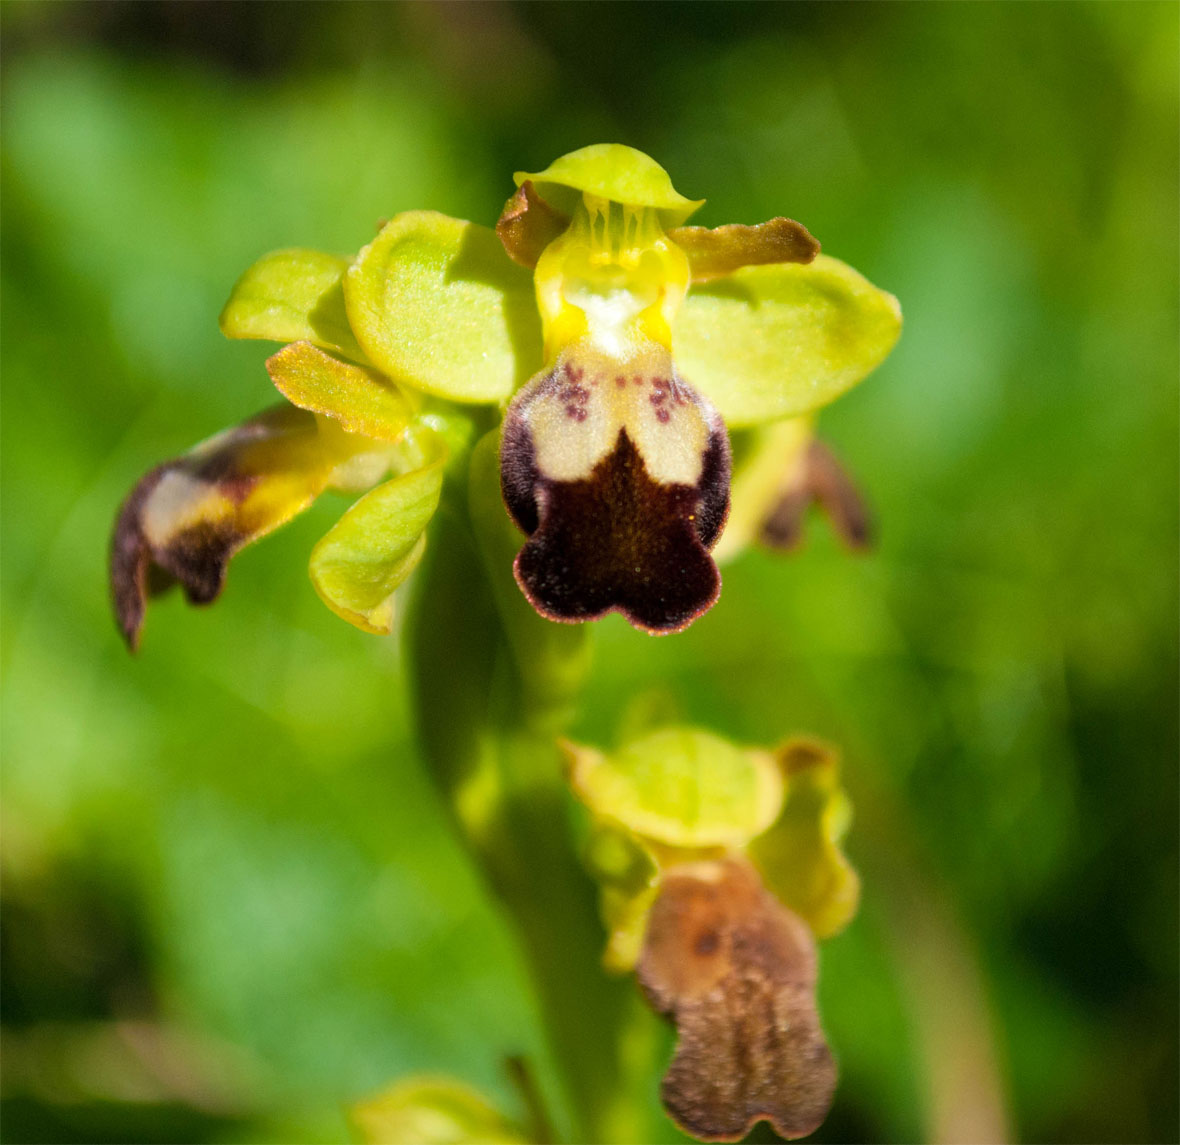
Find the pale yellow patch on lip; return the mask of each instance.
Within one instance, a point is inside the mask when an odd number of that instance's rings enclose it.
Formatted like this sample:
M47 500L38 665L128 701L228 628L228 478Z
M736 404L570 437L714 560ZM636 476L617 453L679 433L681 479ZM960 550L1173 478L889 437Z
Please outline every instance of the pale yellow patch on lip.
M586 478L615 445L620 431L624 429L638 450L650 477L661 484L696 485L700 479L714 413L699 395L676 376L669 353L659 346L619 360L586 347L576 347L564 354L553 371L535 383L537 393L521 402L521 415L531 431L539 472L552 481L573 481Z
M156 546L165 546L178 534L185 529L199 524L219 521L229 516L232 509L230 502L219 492L215 484L179 471L171 471L164 474L144 507L142 518L143 532L149 543Z

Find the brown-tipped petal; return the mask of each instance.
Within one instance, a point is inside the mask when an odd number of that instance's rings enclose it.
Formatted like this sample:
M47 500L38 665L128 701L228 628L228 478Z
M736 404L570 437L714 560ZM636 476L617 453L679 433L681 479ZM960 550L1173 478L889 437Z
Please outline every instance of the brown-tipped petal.
M530 537L513 566L519 585L538 612L551 619L571 622L595 619L615 609L641 630L662 633L680 630L716 602L721 580L708 551L716 540L728 511L730 456L725 427L712 407L676 375L665 352L621 365L605 356L583 353L567 357L520 392L506 415L501 448L501 486L510 515Z
M568 216L552 207L538 195L531 181L525 180L506 204L496 224L496 233L510 258L529 269L534 268L543 250L566 230L570 222Z
M329 423L322 425L313 413L285 405L275 407L200 445L187 454L154 468L138 482L121 508L113 536L110 568L113 602L119 628L131 649L136 649L148 599L179 582L191 604L210 604L221 592L230 558L245 545L267 534L306 508L333 478L337 466L342 466L361 451L364 442Z
M813 440L793 465L784 484L782 495L764 521L760 533L760 540L769 547L780 550L789 550L798 546L803 538L803 525L808 508L815 502L824 510L837 534L850 549L863 552L872 546L873 536L870 516L864 500L851 478L833 453L821 441Z
M789 552L799 547L803 540L803 530L805 518L813 500L810 490L801 486L791 486L778 500L760 528L759 539L767 547L783 552Z
M770 896L747 861L734 858L676 866L667 871L651 914L637 970L639 981L653 1007L675 1022L679 1036L676 1053L662 1084L661 1095L668 1112L683 1130L706 1141L738 1141L760 1120L769 1121L777 1134L790 1140L811 1133L822 1123L830 1106L836 1082L836 1068L820 1027L815 1003L816 959L814 940L805 924Z
M777 217L759 225L731 224L712 229L701 227L680 227L669 232L669 237L683 249L688 256L693 284L699 284L728 275L744 266L789 262L810 263L820 251L820 245L802 224L788 218Z

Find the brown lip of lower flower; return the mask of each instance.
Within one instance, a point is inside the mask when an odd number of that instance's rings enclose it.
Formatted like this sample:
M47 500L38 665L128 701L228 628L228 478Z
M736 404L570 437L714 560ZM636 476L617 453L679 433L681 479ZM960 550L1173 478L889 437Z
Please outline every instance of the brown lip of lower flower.
M779 1135L791 1140L813 1132L826 1117L836 1087L836 1065L824 1039L815 1004L817 970L815 942L806 924L766 891L750 863L733 857L678 866L667 871L652 909L637 970L639 982L653 1007L676 1023L678 1038L676 1053L660 1088L666 1109L683 1129L705 1141L740 1141L759 1120L768 1120Z

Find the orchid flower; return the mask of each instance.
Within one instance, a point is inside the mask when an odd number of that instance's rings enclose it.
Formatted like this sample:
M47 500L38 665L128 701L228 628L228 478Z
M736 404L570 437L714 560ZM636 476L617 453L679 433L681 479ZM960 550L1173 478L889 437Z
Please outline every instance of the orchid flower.
M794 1139L814 1131L827 1115L836 1084L836 1066L821 1028L816 1004L817 940L839 933L857 911L860 881L840 848L851 819L851 805L839 782L839 759L834 749L811 738L793 737L773 751L742 748L701 729L673 725L650 732L609 753L569 742L564 747L572 789L593 815L587 862L600 886L601 908L609 936L603 963L616 973L633 969L651 1006L677 1025L678 1047L661 1085L661 1097L670 1116L690 1135L708 1141L738 1141L764 1118L783 1139Z
M586 621L617 610L639 629L659 634L681 629L716 602L721 582L711 551L723 536L731 502L730 430L775 432L838 397L882 362L900 333L898 302L844 264L823 254L803 226L784 218L711 230L683 225L701 203L679 195L662 167L630 147L607 143L576 150L537 174L522 173L495 230L427 210L397 215L352 259L299 248L266 255L239 279L220 318L226 336L284 342L266 366L285 403L148 472L125 501L115 529L111 569L117 619L129 644L136 646L148 598L178 581L193 603L208 603L220 593L231 556L305 509L326 489L362 495L311 552L310 579L329 607L366 632L391 631L394 593L420 560L447 469L470 445L459 415L480 406L501 424L500 469L504 505L525 538L513 566L521 590L540 615L559 621Z

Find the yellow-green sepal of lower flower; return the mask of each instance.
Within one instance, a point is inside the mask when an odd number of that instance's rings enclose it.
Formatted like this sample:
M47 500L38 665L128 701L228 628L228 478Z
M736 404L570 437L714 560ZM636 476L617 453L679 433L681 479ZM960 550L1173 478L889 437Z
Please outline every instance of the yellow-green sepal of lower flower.
M425 528L438 506L447 452L440 436L424 426L413 431L412 447L421 450L420 464L374 489L358 500L312 550L308 573L317 592L332 611L362 630L377 634L389 634L393 623L393 594L415 568L425 551Z
M267 360L266 367L275 386L292 404L333 418L346 430L382 441L396 442L402 437L415 411L416 400L375 370L341 361L306 340L287 345Z
M638 837L618 827L599 821L586 847L585 862L600 889L600 912L609 937L603 954L603 966L610 971L622 974L633 969L642 947L648 914L659 889L660 870L656 856Z
M530 180L543 200L560 210L570 214L581 199L583 193L634 207L649 207L657 209L664 227L677 227L703 204L704 200L691 201L676 191L666 171L646 154L627 146L618 144L596 144L565 154L540 173L515 172L514 181L518 187Z
M357 363L367 361L350 328L345 308L342 281L349 264L348 259L315 250L296 248L273 252L260 259L247 269L234 286L219 319L221 330L228 337L238 339L262 339L283 342L309 341L319 347L339 353Z
M541 332L531 273L510 260L493 230L431 211L413 211L397 215L359 255L344 279L344 294L350 326L369 360L396 383L457 402L503 402L542 365Z
M450 1078L406 1078L374 1097L354 1105L349 1111L349 1121L358 1139L366 1145L522 1145L530 1139L474 1089Z
M752 842L747 852L762 873L769 889L790 909L804 918L819 939L839 932L855 914L859 900L859 877L839 847L851 823L851 804L839 781L839 758L834 750L816 741L800 738L789 741L776 752L787 781L787 794L781 815L769 830Z
M564 744L571 783L577 795L598 817L614 821L644 839L676 848L740 847L769 827L778 816L784 793L783 774L771 753L737 747L704 730L675 727L659 729L609 754L578 745Z
M731 429L803 414L827 404L861 380L883 361L901 333L901 312L897 300L836 259L819 254L810 264L782 263L744 267L723 278L691 288L673 323L673 356L680 374L714 403Z

